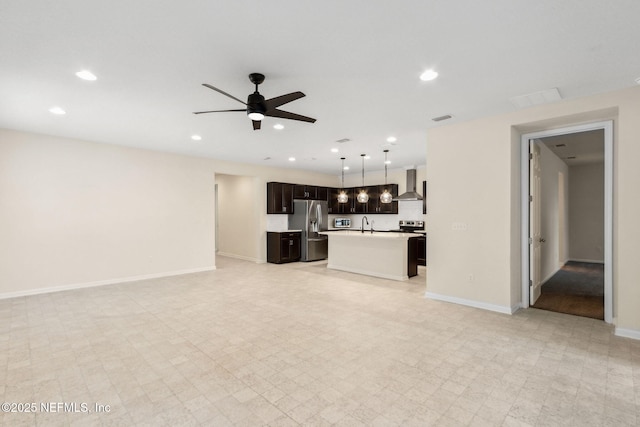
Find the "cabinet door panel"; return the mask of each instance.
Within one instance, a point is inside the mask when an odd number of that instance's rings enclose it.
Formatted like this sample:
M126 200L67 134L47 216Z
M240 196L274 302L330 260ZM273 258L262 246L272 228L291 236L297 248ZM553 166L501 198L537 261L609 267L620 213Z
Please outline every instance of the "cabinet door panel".
M379 198L386 188L394 198L398 195L398 184L389 184L385 185L378 186L377 213L398 214L398 201L393 201L390 203L382 203Z
M293 213L293 189L294 185L292 184L276 182L269 182L267 185L267 214Z
M319 200L327 200L329 192L329 189L326 187L316 187L316 199Z

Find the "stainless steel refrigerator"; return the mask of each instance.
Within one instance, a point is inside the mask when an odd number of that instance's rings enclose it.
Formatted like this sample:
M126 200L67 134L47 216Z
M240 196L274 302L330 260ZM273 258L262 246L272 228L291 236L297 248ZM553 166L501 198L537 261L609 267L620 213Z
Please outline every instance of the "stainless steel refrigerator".
M317 234L328 229L328 205L327 201L310 200L294 200L294 212L289 219L289 230L302 230L301 243L301 261L310 261L326 259L328 255L328 236Z

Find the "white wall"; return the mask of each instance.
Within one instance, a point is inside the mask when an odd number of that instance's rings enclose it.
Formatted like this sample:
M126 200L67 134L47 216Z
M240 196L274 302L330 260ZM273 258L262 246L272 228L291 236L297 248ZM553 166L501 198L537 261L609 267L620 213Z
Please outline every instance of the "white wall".
M89 285L98 282L123 280L143 276L168 274L213 268L215 264L214 247L214 174L202 160L105 144L93 144L47 136L0 130L0 262L0 296L34 292L46 288Z
M570 166L569 171L569 212L570 224L569 228L570 250L569 256L571 260L604 263L604 163L600 163Z
M236 175L236 180L221 178L223 192L228 190L225 185L240 185L246 198L233 219L250 224L248 235L232 244L222 242L229 254L262 262L266 260L266 181L300 182L337 187L339 182L336 176L291 169L281 169L192 157L0 129L0 298L59 289L101 284L215 268L215 175ZM224 211L225 216L220 223L221 227L235 228Z
M259 233L259 210L255 209L255 196L254 191L255 177L220 174L216 174L216 182L218 189L218 254L254 261L261 261L257 257L255 236Z
M636 159L640 157L640 120L640 86L600 95L535 107L474 121L440 126L429 130L427 137L427 180L429 184L428 239L429 267L427 271L427 292L463 303L504 311L516 309L521 301L520 210L520 134L607 119L614 119L614 249L613 275L614 321L618 330L633 331L640 338L640 311L636 309L640 296L640 287L636 286L640 265L637 261L637 243L640 239L640 200L637 196L640 174ZM467 223L467 231L451 229L454 222Z
M541 170L541 236L546 240L541 246L541 278L543 282L547 280L561 268L568 258L568 252L565 244L561 252L561 238L567 243L568 217L564 216L563 223L559 223L561 219L560 210L569 206L568 187L567 178L569 171L568 166L543 143L538 142L541 152L540 162ZM561 172L565 178L563 185L564 192L559 190L559 176ZM559 199L562 194L562 200Z

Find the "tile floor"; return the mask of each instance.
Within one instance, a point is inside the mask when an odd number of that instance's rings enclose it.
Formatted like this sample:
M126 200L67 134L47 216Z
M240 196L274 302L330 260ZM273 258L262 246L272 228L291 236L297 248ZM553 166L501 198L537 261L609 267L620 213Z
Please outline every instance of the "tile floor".
M424 299L425 274L402 283L327 270L324 263L278 265L252 263L218 256L216 271L0 301L0 393L3 402L77 404L57 412L7 413L0 412L0 426L50 425L283 426L307 425L370 426L561 426L640 425L640 342L613 336L611 327L600 321L531 309L510 316ZM110 405L110 412L95 412L95 404Z

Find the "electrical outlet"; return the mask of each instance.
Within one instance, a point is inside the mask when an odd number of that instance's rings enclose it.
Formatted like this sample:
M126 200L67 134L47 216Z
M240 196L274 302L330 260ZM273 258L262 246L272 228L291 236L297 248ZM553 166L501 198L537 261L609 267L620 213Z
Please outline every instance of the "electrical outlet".
M473 282L474 280L474 276L473 274L469 274L468 279L469 282Z

